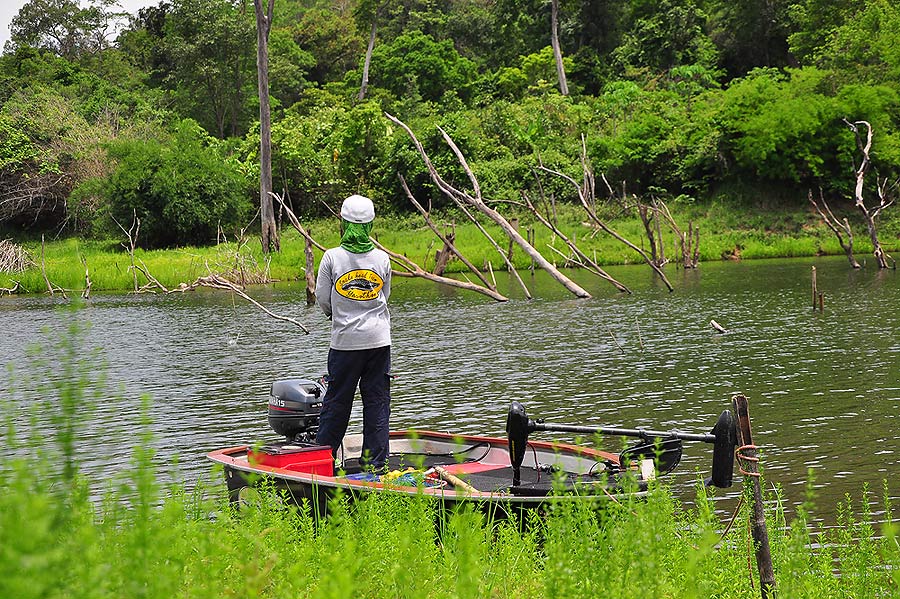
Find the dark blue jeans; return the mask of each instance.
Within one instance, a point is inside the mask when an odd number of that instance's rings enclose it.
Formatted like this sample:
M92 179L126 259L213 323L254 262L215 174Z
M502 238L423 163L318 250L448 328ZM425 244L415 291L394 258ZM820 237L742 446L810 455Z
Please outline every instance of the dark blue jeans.
M328 356L328 386L324 397L317 438L317 444L330 446L335 456L347 431L354 396L358 386L360 391L363 405L363 439L361 464L379 471L385 466L389 450L390 382L390 345L379 348L349 351L330 349Z

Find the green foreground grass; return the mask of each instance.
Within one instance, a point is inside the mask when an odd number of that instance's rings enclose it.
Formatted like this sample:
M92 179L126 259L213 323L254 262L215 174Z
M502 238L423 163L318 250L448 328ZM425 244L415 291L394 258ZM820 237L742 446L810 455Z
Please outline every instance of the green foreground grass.
M693 508L678 503L664 487L643 500L555 505L544 518L533 518L525 533L508 521L493 521L472 510L458 510L437 526L436 505L424 497L406 498L383 495L351 505L338 500L329 519L316 525L307 510L291 508L276 495L261 493L258 501L237 511L227 503L220 470L209 485L161 487L155 465L150 422L145 416L130 465L114 477L90 480L80 472L76 456L93 450L79 445L81 422L104 392L102 380L80 349L83 332L75 324L56 346L36 354L35 379L52 382L34 387L39 397L4 406L5 424L0 433L5 450L0 456L0 596L19 599L192 598L566 598L755 598L760 593L749 533L747 501L731 528L713 509L713 501L701 487ZM838 526L814 537L807 525L805 508L787 522L777 494L769 497L768 526L779 596L802 599L899 596L900 590L900 549L887 487L874 525L866 489L857 506L848 498L840 510ZM51 423L51 432L37 430L37 423ZM150 404L146 398L141 409L148 415Z
M676 220L684 230L690 221L700 230L700 261L834 255L843 253L834 234L812 212L757 209L739 211L725 204L711 203L702 206L691 204L670 207ZM227 275L236 282L253 282L260 273L281 281L303 279L305 271L304 240L295 230L286 227L282 232L281 251L264 258L258 236L240 244L233 241L200 248L192 247L152 251L136 250L134 260L169 290L212 273ZM131 268L131 258L118 240L97 241L72 238L45 242L42 252L41 240L22 241L34 264L19 274L0 272L0 288L10 289L18 285L18 293L40 293L48 291L45 277L56 287L77 292L85 289L87 269L94 291L130 291L149 282L145 275ZM427 270L433 269L435 252L443 245L419 216L380 216L372 234L389 249L406 256ZM558 209L558 228L601 266L642 263L640 255L609 235L595 229L581 209L565 204ZM445 231L455 222L456 246L477 268L505 269L502 258L473 224L458 214L443 214L432 219ZM564 267L571 253L565 243L528 214L518 215L518 226L524 237L533 228L536 248L551 262ZM635 244L649 251L642 224L636 217L617 218L618 213L610 208L606 223ZM339 243L337 220L329 219L304 223L317 241L328 248ZM900 251L900 217L882 222L881 242L890 253ZM871 253L871 243L860 232L855 239L855 253L861 262ZM673 233L663 232L666 256L671 260L680 259ZM521 269L529 267L532 260L517 246L511 255L515 267ZM486 228L505 252L510 242L493 223ZM466 269L460 261L452 261L447 272L459 272ZM315 251L316 261L322 253Z

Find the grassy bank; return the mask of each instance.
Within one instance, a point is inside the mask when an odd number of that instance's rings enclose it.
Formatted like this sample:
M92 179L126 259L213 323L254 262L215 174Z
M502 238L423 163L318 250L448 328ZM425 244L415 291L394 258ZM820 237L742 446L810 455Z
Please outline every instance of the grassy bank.
M438 528L435 503L425 499L379 496L352 506L335 502L333 516L317 527L307 511L288 508L279 496L262 493L258 501L235 512L223 499L220 483L188 493L177 487L161 490L157 484L150 451L140 450L131 469L121 473L101 503L92 503L90 482L79 476L64 478L57 467L60 454L43 446L29 446L26 459L14 459L5 451L0 463L4 475L0 488L0 596L19 599L140 597L145 599L268 598L561 598L759 598L746 503L735 524L724 536L725 519L713 513L713 502L700 491L696 508L686 509L661 488L646 501L611 502L601 508L587 504L554 507L544 519L534 519L526 533L506 521L495 522L467 509L454 513ZM867 509L858 520L848 504L839 527L813 538L802 516L787 524L778 508L767 514L779 596L799 598L896 596L900 583L900 553L894 524L872 525ZM4 428L3 445L22 447L12 426Z
M758 207L738 210L732 205L713 201L703 205L681 204L669 206L677 223L686 230L689 222L700 230L700 260L706 262L727 259L749 259L843 254L836 237L812 212L773 210ZM48 290L43 273L54 286L78 292L85 287L86 268L94 291L131 290L148 282L143 273L131 270L131 258L118 240L81 240L73 238L46 242L42 251L41 240L18 240L29 254L33 265L22 273L0 272L0 287L10 289L18 283L19 293L39 293ZM203 248L183 248L151 251L137 250L134 256L136 263L169 289L212 273L225 274L237 281L243 274L250 283L262 272L277 280L303 279L305 262L303 240L293 228L283 228L280 252L265 260L257 237L240 244L233 241ZM558 207L558 227L601 266L640 263L641 256L617 240L592 226L584 212L571 206ZM418 216L385 216L378 219L373 233L383 245L412 259L427 270L433 269L435 253L442 244ZM457 246L470 261L480 268L504 269L502 259L472 223L459 214L445 213L432 219L447 231L454 222ZM534 229L535 247L549 260L563 267L571 254L564 242L535 220L531 213L510 214L506 218L517 218L521 233ZM650 250L642 223L635 217L622 217L618 210L609 206L602 218L623 236L644 249ZM328 247L338 243L337 222L331 219L304 223L319 242ZM900 218L882 221L881 240L888 252L900 252ZM855 240L855 253L861 262L871 254L871 243L860 231ZM664 230L665 255L672 261L680 257L673 234ZM517 246L512 253L514 266L525 269L531 264L527 255ZM505 251L510 244L498 226L487 226L488 230ZM460 261L450 262L448 273L465 270Z

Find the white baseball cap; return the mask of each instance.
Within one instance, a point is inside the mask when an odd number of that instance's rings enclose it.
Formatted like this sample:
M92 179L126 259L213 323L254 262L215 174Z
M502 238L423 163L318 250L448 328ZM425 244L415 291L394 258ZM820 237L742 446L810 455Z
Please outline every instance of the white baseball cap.
M355 194L346 198L342 205L340 213L341 217L346 220L353 223L367 223L373 221L375 214L373 202L365 196Z

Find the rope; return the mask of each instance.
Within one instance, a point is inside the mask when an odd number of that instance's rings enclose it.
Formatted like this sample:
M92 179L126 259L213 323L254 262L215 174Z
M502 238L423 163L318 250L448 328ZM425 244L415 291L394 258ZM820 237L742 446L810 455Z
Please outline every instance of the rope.
M757 446L751 444L739 446L735 450L735 455L739 463L739 471L746 476L759 477L761 476L759 472L747 472L741 465L742 461L758 463L760 458L747 456L740 453L744 450L751 449L756 450Z

